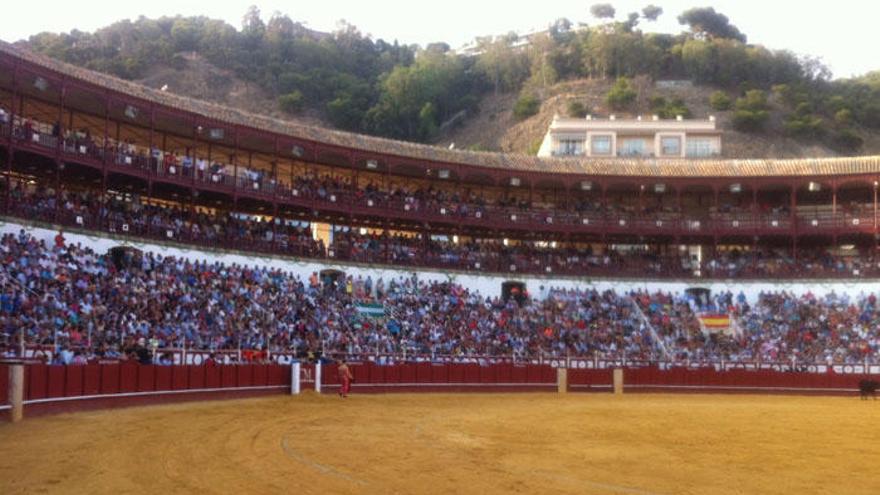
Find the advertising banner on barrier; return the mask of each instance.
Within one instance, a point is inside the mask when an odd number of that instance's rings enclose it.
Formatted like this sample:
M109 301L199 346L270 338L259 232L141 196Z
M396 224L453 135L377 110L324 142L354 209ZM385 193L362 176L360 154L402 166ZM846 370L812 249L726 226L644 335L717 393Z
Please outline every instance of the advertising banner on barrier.
M731 371L736 370L761 371L798 372L822 374L831 373L849 375L856 374L868 374L875 375L880 374L880 364L860 364L838 365L794 363L717 362L713 363L693 362L677 362L629 360L560 359L546 360L554 368L567 367L571 369L611 369L616 368L635 369L654 366L661 370L686 369L694 370L707 369L713 369L717 371Z

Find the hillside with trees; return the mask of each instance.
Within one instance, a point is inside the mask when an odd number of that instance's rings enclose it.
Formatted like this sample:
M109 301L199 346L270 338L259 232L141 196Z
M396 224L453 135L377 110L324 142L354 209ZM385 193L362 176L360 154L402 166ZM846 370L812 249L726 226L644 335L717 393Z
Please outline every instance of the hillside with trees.
M93 32L39 33L23 43L31 49L77 65L194 97L216 101L252 111L324 126L389 138L491 150L533 152L553 115L657 114L664 117L718 115L732 156L783 156L880 153L880 71L851 79L833 79L821 61L753 43L727 17L711 8L692 8L677 17L684 30L677 34L650 33L640 29L663 15L663 8L651 4L636 12L619 15L612 4L596 4L584 9L592 18L589 24L558 19L546 31L522 37L512 34L477 38L467 50L454 51L443 41L423 47L373 39L345 22L333 33L316 32L278 12L265 20L256 6L245 12L240 28L205 17L169 17L121 21ZM668 88L656 82L687 81L681 88Z

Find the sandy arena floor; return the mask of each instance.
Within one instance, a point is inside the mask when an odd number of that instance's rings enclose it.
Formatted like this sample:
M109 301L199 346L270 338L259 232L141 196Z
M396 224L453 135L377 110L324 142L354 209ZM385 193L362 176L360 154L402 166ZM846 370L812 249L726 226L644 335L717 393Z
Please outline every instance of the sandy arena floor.
M535 394L483 395L362 395L343 400L333 396L307 395L169 405L53 416L0 425L0 493L328 493L479 493L712 494L795 493L880 494L880 402L843 398L685 395L577 395Z

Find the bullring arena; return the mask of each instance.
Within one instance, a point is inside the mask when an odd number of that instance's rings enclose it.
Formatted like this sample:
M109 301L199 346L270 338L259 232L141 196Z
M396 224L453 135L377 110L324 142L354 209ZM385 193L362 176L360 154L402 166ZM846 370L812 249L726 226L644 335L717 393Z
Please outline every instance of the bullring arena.
M853 474L873 471L880 456L877 431L878 407L847 398L809 397L678 395L559 395L541 394L430 394L356 395L347 400L317 395L168 405L54 416L0 428L2 493L282 493L595 493L600 494L877 493L873 481Z
M634 370L631 386L623 385L624 394L612 394L612 370L569 370L563 384L560 371L541 365L377 365L353 364L356 374L354 394L344 400L334 393L337 382L326 368L323 393L316 393L314 367L301 371L301 393L290 395L292 377L283 375L286 366L260 366L180 366L148 370L88 365L81 378L61 377L47 369L29 369L28 384L42 389L26 408L35 414L60 413L0 426L2 493L128 493L148 491L167 493L602 493L614 494L749 493L877 493L874 483L853 473L870 472L880 458L879 435L871 426L880 416L876 402L855 399L850 378L767 371ZM112 407L139 393L154 400L162 389L221 388L242 393L267 383L280 383L269 397L159 405L65 413L69 408ZM764 387L762 394L671 393L676 387L719 392ZM801 392L810 385L820 392L846 396L771 395L767 392ZM115 386L116 399L90 387ZM666 393L635 393L649 384ZM90 394L91 399L76 400L75 393ZM480 389L497 391L506 387L516 391L483 393ZM56 409L38 409L54 403Z
M16 45L0 45L0 493L571 493L653 495L690 494L874 494L880 492L880 404L858 394L880 377L880 156L723 159L716 120L642 119L576 119L605 129L584 157L587 136L565 137L547 157L470 151L397 141L279 120L184 97L60 62ZM632 146L613 153L618 131ZM642 153L651 141L661 155Z

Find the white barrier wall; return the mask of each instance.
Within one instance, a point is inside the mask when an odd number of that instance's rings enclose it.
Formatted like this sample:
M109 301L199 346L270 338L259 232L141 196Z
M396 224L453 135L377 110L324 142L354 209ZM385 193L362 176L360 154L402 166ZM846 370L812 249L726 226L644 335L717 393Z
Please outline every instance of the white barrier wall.
M336 269L353 276L370 277L375 281L380 278L386 281L402 277L410 277L415 272L420 279L432 281L453 281L485 296L496 297L501 295L501 283L508 281L522 282L533 297L542 298L551 287L625 291L638 290L673 292L682 292L686 289L696 287L709 289L714 293L730 291L736 295L742 291L749 301L755 301L762 291L776 291L783 290L798 294L809 292L821 296L831 292L856 297L864 293L880 293L880 280L836 280L822 279L791 281L776 280L756 281L723 280L699 281L647 279L643 280L621 279L598 279L511 274L506 276L425 269L403 269L383 268L327 261L321 262L254 254L247 255L218 251L205 251L147 242L136 242L116 239L100 235L86 235L69 232L63 232L67 243L80 244L101 253L121 245L134 247L143 251L192 260L276 268L298 275L303 280L307 280L312 273L327 269ZM22 229L51 246L58 231L7 222L0 222L0 234L17 233Z

